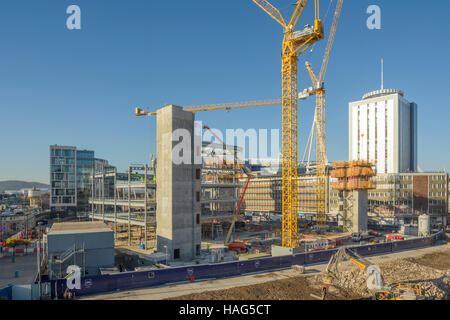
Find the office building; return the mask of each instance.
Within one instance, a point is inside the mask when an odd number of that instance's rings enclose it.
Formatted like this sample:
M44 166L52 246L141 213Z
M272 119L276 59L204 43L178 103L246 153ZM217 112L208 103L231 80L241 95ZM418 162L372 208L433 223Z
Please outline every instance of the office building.
M349 160L364 160L374 162L376 166L376 172L380 174L387 174L417 171L417 105L406 100L401 90L385 89L372 92L364 95L361 101L349 103Z
M94 166L97 164L107 165L106 160L96 159L94 151L84 150L78 150L73 146L66 146L52 145L50 148L50 178L51 192L50 205L52 213L73 215L78 212L88 212L90 207L88 201L91 194L91 181L94 170Z

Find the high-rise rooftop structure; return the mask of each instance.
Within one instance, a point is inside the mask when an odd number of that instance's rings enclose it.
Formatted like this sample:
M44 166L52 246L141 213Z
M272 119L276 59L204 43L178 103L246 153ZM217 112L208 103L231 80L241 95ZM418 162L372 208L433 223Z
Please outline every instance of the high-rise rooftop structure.
M394 173L417 172L417 105L406 100L402 91L393 89L383 89L363 95L362 100L349 103L349 160L363 160L375 162L377 173Z

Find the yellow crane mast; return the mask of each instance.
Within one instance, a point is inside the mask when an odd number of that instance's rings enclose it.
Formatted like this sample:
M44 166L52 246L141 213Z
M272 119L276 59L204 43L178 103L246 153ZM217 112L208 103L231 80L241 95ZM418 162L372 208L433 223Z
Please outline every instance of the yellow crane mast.
M316 160L317 164L316 175L316 193L317 215L317 223L320 225L326 225L326 166L327 162L326 153L326 135L325 112L326 100L325 95L324 80L336 32L343 3L344 0L338 0L333 21L322 64L321 70L318 79L315 74L310 63L306 61L306 66L313 84L313 91L304 90L305 93L300 94L300 98L304 99L310 95L316 95L316 108L315 113L316 131Z
M298 133L297 122L297 61L299 56L312 45L319 40L324 38L323 24L319 17L319 0L315 0L315 19L313 27L306 26L303 30L299 31L294 30L308 0L301 0L297 2L294 12L288 23L286 23L281 13L266 0L252 0L284 28L284 36L282 48L282 208L282 247L296 248L298 245L298 230L297 226L298 210L297 167L298 169L297 154L297 148L298 144L297 137Z
M282 245L285 247L294 248L298 246L297 209L298 205L297 186L297 102L297 63L298 57L317 41L324 38L322 22L319 18L319 0L315 0L315 21L313 27L307 26L301 31L294 30L308 0L297 1L296 7L290 20L287 24L280 12L267 1L263 0L252 0L274 19L284 27L284 37L282 49L282 99L264 100L259 101L189 106L182 108L186 111L194 112L201 111L224 110L253 107L282 105L282 179L283 183L282 187L283 201ZM135 108L135 116L154 116L157 112L147 112L139 108Z

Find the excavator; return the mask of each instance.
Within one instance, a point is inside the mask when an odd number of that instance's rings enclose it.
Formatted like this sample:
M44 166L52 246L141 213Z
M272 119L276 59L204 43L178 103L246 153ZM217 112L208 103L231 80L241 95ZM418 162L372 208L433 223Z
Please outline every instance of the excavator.
M348 260L364 271L365 274L368 275L367 286L369 290L373 293L373 300L420 300L424 299L422 289L418 284L412 283L400 283L394 286L385 286L380 268L362 257L348 247L341 247L329 260L323 279L323 290L321 300L325 300L330 285L340 279L341 275L339 271L339 267L344 260Z

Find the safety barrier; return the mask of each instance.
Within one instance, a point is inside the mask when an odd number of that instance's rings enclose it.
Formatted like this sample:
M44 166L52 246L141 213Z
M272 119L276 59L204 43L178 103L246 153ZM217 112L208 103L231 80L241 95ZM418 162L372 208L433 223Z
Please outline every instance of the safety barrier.
M440 240L444 240L446 239L446 235L444 231L441 231L435 234L430 237L433 244L438 241Z
M368 227L369 230L377 231L392 232L397 232L400 228L400 226L392 225L377 225L369 224Z
M310 265L327 262L337 250L337 249L323 251L302 253L286 256L262 258L256 259L222 263L211 265L197 265L181 267L133 272L97 276L81 277L81 290L73 290L77 296L88 295L100 293L149 287L153 287L170 284L185 283L191 281L197 281L224 278L249 274L266 272L277 270L288 269L295 265ZM351 248L362 256L367 256L376 254L393 252L432 245L444 235L440 233L429 237L411 240L399 241L354 247ZM54 297L56 284L57 295L61 299L66 289L66 280L51 280L51 285L52 297Z
M331 250L322 251L314 252L304 253L305 257L305 263L303 264L308 265L315 264L328 261L331 257L337 250L338 249L333 249Z
M416 239L401 241L397 241L392 243L392 252L400 251L409 249L422 247L431 245L433 241L433 237L429 237L427 238L420 239Z
M36 253L38 250L38 248L31 248L33 247L25 248L15 248L3 247L2 250L4 255L21 254ZM40 251L43 252L43 248L40 248Z
M366 256L383 253L392 252L392 243L383 243L379 244L369 245L355 247L351 249L361 256Z

